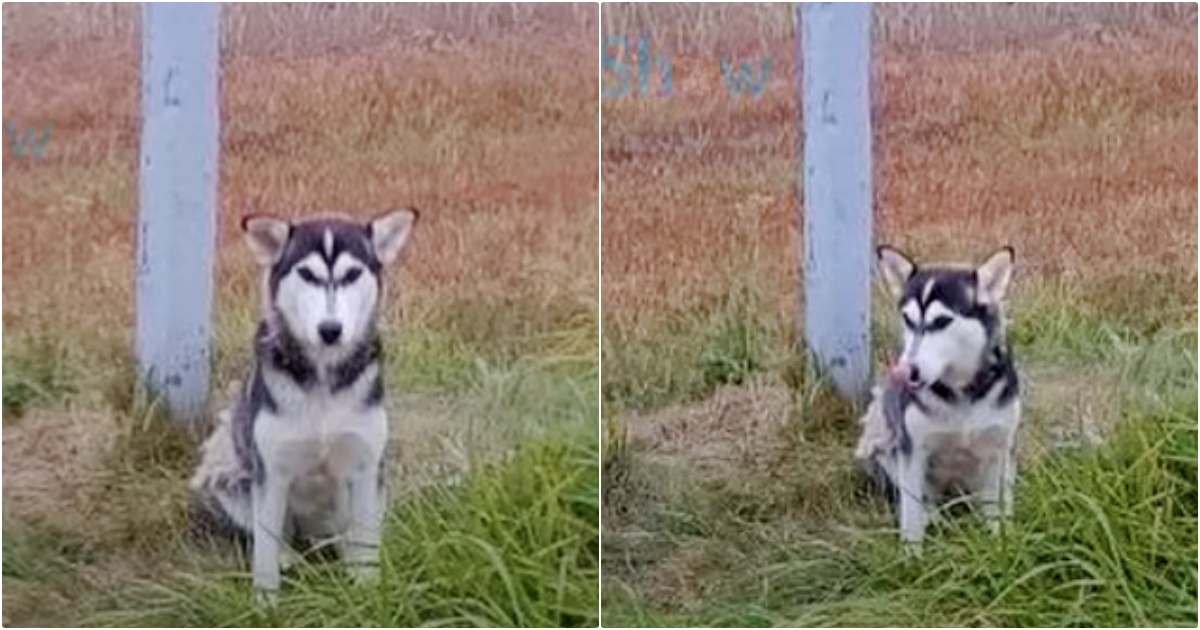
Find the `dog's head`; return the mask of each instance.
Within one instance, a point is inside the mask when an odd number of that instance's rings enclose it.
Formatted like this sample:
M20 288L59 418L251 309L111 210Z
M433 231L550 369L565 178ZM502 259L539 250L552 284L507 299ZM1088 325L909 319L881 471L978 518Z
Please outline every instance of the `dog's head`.
M245 238L263 272L264 300L267 311L281 318L291 335L312 351L323 354L353 347L370 333L381 292L381 270L396 259L407 242L418 217L416 210L404 209L388 213L366 223L344 218L319 218L296 222L260 215L247 216L242 223Z
M1011 247L1003 247L978 267L942 265L920 266L898 250L885 245L877 249L879 269L904 321L903 350L893 374L894 379L906 381L909 388L918 389L940 381L952 387L963 387L971 380L989 352L1003 340L1002 304L1013 272L1014 252Z

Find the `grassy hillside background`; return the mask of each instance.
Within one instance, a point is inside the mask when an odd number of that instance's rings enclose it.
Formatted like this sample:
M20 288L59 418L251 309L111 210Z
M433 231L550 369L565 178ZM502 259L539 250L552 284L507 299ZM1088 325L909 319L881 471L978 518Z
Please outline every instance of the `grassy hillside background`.
M193 455L192 438L161 420L157 408L134 395L131 344L140 60L139 9L133 5L4 6L4 120L15 128L53 129L40 159L16 156L7 143L3 157L4 477L4 625L132 624L137 625L596 625L598 605L597 333L598 241L596 5L294 5L223 8L220 189L214 399L224 404L226 386L246 373L258 303L256 273L236 225L250 211L296 216L336 208L364 217L407 204L423 213L404 260L390 272L389 299L383 310L394 449L391 517L385 538L383 579L377 589L353 589L334 565L303 569L288 582L278 614L253 611L245 567L227 547L188 540L184 488Z
M1025 411L1016 517L1001 537L990 537L971 518L954 520L932 534L921 559L902 555L886 504L856 491L851 459L858 414L807 378L794 350L798 314L797 119L793 30L787 5L603 5L602 32L650 42L648 50L672 64L671 98L637 94L602 99L603 620L605 625L931 626L1194 625L1197 620L1196 415L1197 17L1194 5L874 5L875 237L923 259L980 261L1002 244L1015 245L1018 261L1009 330L1024 381ZM759 67L769 57L772 71L758 97L726 89L720 58ZM872 319L875 349L892 348L899 330L881 298Z

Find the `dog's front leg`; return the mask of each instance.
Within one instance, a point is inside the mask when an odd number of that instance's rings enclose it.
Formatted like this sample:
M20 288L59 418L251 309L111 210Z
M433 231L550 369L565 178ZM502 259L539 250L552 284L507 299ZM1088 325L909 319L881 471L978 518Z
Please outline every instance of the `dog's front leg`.
M998 456L984 468L982 483L977 495L977 504L987 526L992 533L998 532L1002 521L1010 518L1013 510L1013 488L1015 480L1015 469L1014 462L1007 452Z
M256 598L261 602L271 602L280 587L280 551L283 540L287 505L288 483L279 472L271 471L263 480L253 486L252 497L254 517L252 573Z
M349 489L351 513L350 528L343 545L343 555L353 575L360 579L372 579L378 575L380 541L383 522L383 492L381 480L372 472L361 472L352 478Z
M926 485L926 458L922 453L914 452L899 459L900 466L898 483L900 496L900 530L901 538L911 550L919 552L928 520L928 515L925 503Z
M1013 516L1015 500L1015 485L1017 466L1014 449L1010 448L1009 452L1003 461L1004 468L1002 478L1001 513L1005 520L1010 520Z

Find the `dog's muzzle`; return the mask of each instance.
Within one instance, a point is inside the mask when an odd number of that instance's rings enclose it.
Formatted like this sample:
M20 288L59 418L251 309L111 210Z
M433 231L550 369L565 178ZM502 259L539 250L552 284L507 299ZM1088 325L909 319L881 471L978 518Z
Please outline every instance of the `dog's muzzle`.
M887 379L889 386L899 389L916 390L921 388L924 384L921 379L920 373L916 365L907 362L903 360L899 360L893 365L889 371Z

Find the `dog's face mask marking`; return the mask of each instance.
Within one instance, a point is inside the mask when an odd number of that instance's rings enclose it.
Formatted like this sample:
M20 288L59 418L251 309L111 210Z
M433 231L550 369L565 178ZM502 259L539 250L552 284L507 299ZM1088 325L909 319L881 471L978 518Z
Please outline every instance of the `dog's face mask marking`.
M962 388L974 377L997 336L996 327L1000 326L999 304L1005 294L1012 271L1012 249L1004 248L976 269L941 266L921 268L897 250L882 246L878 253L879 266L886 284L897 301L899 312L904 322L903 348L899 362L911 388L918 389L940 381L951 387Z
M312 254L304 258L281 278L276 288L275 307L287 322L289 328L302 341L312 346L336 346L357 343L366 331L366 324L371 321L378 301L379 280L370 269L351 255L341 252L331 265L324 255Z
M259 216L249 217L243 223L247 241L264 271L264 295L267 309L280 315L293 336L303 344L317 351L324 349L337 350L355 346L369 334L380 295L380 275L382 267L395 260L406 243L418 215L413 210L399 210L365 224L342 219L316 219L293 224L275 218Z
M910 367L910 385L918 388L942 380L961 385L970 378L988 346L988 332L983 322L958 312L940 300L921 301L913 297L904 301L900 308L904 322L904 343L901 360ZM928 295L937 280L930 279L924 291Z

